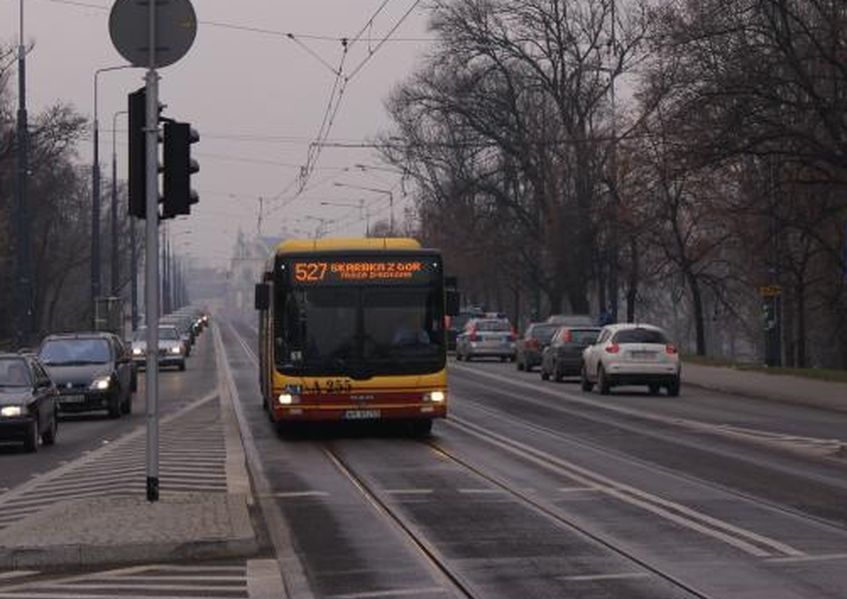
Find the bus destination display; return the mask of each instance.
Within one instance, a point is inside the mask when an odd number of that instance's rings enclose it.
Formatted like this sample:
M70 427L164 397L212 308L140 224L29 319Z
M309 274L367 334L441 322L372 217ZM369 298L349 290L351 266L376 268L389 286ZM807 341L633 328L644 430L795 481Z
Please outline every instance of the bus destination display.
M291 266L292 282L299 284L335 284L368 282L373 283L428 283L431 279L431 273L434 266L431 262L420 259L399 259L395 260L377 259L364 259L355 261L317 260L292 261Z

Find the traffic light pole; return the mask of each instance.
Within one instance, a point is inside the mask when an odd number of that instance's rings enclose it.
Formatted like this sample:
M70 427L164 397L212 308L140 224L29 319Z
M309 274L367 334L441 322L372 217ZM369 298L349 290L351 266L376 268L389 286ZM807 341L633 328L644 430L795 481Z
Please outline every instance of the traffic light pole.
M149 69L146 75L146 219L146 271L145 275L147 348L146 367L147 471L146 488L148 501L154 502L159 500L158 362L159 335L158 330L159 319L158 200L158 77L156 70L156 2L149 2Z

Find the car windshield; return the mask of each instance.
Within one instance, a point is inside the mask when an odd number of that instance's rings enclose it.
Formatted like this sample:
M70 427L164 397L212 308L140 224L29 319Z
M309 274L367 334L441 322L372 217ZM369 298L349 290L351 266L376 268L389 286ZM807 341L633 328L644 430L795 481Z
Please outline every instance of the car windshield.
M355 288L326 287L292 290L283 301L282 318L278 325L282 334L278 335L280 368L288 372L338 374L366 377L374 373L409 374L432 372L442 367L443 313L437 290L433 288L389 288L377 287Z
M661 331L650 329L637 328L619 331L613 338L613 342L618 344L627 343L659 344L663 345L667 344L667 339Z
M175 327L171 326L161 326L159 329L159 340L179 340L180 338L179 334ZM147 332L146 327L142 327L135 332L132 339L135 342L146 342L147 336L146 338Z
M0 387L29 387L32 385L30 372L25 360L16 358L5 358L0 360Z
M52 339L45 342L40 351L39 356L46 365L73 365L100 364L110 362L111 356L107 339L95 338L78 338L76 339Z
M476 330L483 332L492 332L511 331L511 324L506 320L481 320L476 323Z
M536 339L542 343L549 343L553 335L558 328L558 325L534 325L530 332L530 336L535 339Z
M571 343L589 345L594 344L599 335L600 329L571 329Z

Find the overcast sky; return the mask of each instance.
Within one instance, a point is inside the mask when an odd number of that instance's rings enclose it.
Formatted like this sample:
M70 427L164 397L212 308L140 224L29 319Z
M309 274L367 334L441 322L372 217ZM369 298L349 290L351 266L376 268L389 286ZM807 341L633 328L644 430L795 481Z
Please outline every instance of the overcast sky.
M297 176L324 117L343 52L340 38L354 36L364 28L363 37L349 48L343 70L349 76L414 4L416 0L388 0L370 26L366 26L385 0L193 0L199 23L196 41L185 59L161 70L160 94L168 116L193 123L202 141L192 149L202 169L194 178L201 200L187 220L171 224L182 252L223 264L229 256L238 229L252 235L257 229L260 196L265 198L262 234L275 236L285 230L312 235L322 219L336 219L324 225L330 234L361 235L365 226L356 208L320 205L322 201L358 203L362 198L370 208L372 221L388 217L388 194L338 187L334 182L394 191L396 219L410 202L402 196L399 175L358 165L380 165L373 150L325 147L304 193L295 198ZM84 115L93 115L93 80L96 69L125 63L112 45L108 30L110 0L25 0L25 39L36 45L27 59L27 102L31 115L57 101L72 103ZM392 88L412 73L428 51L427 15L422 2L347 84L328 140L338 142L365 142L391 126L383 105ZM111 172L112 115L126 107L126 94L143 84L143 69L102 73L99 78L100 157L105 177ZM18 0L0 0L0 38L7 42L17 42ZM117 132L118 177L126 177L126 117L119 117ZM91 141L80 146L80 161L91 162ZM293 33L300 44L279 33Z

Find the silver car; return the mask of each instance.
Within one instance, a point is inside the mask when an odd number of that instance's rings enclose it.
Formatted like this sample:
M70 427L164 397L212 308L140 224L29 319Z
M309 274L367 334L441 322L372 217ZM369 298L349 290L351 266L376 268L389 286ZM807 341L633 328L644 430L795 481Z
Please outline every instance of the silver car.
M498 318L476 318L469 320L462 333L457 337L456 352L456 359L470 361L475 358L488 357L498 358L504 361L514 361L516 356L516 347L514 331L508 319Z
M186 357L187 353L184 341L181 338L178 329L172 325L160 325L159 329L158 362L161 367L173 366L183 372L186 368ZM141 327L133 334L132 345L132 358L138 367L144 367L146 363L146 350L147 346L146 339L147 332L145 327Z

